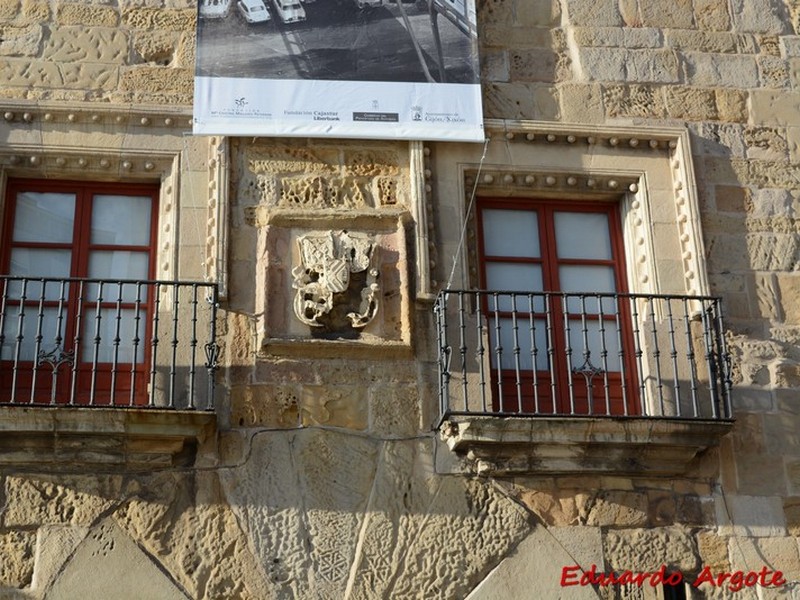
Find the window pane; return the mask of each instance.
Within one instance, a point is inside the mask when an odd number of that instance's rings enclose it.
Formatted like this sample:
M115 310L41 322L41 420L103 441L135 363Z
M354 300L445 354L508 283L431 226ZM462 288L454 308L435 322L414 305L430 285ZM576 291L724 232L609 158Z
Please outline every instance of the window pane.
M611 293L616 292L616 287L613 268L604 266L569 265L559 267L559 274L562 292ZM568 311L572 313L589 312L597 312L599 308L596 298L586 297L582 306L580 298L568 297L567 302ZM615 298L603 298L603 312L607 315L615 314L616 306Z
M482 211L484 242L484 251L487 256L540 257L537 214L532 211L488 209Z
M150 243L150 233L152 201L151 197L104 195L95 195L93 199L90 240L91 244L135 245L144 246Z
M507 263L486 263L487 290L527 291L542 291L543 287L542 280L542 270L540 265ZM494 306L494 296L488 296L489 310L499 309L505 311L515 310L520 311L527 311L531 309L529 300L527 296L516 296L516 305L512 304L512 297L506 294L497 296L497 307ZM543 311L544 301L540 296L533 298L533 309L537 311Z
M17 195L14 220L13 241L63 243L72 243L76 199L74 194L58 193L22 192Z
M28 248L14 248L11 253L10 275L45 278L66 278L70 276L71 251L67 250L34 249ZM25 289L25 295L27 299L40 299L42 292L42 282L29 281ZM58 300L61 294L60 282L47 282L45 290L45 300ZM8 298L19 298L22 292L23 285L21 281L10 281L7 288ZM64 294L68 295L68 286L65 286Z
M499 336L501 352L499 361L502 369L516 369L518 360L520 369L531 371L535 356L536 367L538 371L548 370L547 335L546 321L541 319L530 320L527 316L517 319L517 328L515 333L513 319L499 319L500 332ZM497 324L494 319L488 319L487 325L489 332L489 346L486 350L488 359L492 368L497 368L498 359ZM519 347L518 359L516 359L515 347Z
M592 366L599 369L605 368L610 372L620 372L620 363L618 337L615 323L611 321L602 321L603 332L601 329L601 324L598 319L587 319L584 323L580 320L569 320L569 342L572 352L571 360L573 369L579 369L588 361L587 367ZM583 329L585 324L586 331L584 335ZM603 357L605 353L605 365Z
M616 288L613 268L609 266L563 265L559 269L559 278L561 286L561 291L568 292L575 292L612 293L616 292Z
M38 306L25 305L21 329L18 314L18 306L13 307L12 318L7 318L3 325L3 342L0 351L0 360L14 360L16 352L17 338L21 332L22 338L19 342L19 361L34 361L36 357L36 339L40 321ZM64 338L65 320L62 318L60 334L58 330L58 308L44 308L41 320L41 332L40 353L46 353L52 351L56 346L56 338L61 337L61 347L64 347Z
M98 316L95 308L85 310L83 317L84 326L81 342L81 361L88 363L93 363L95 350L97 349L97 363L112 363L114 359L115 346L114 342L117 329L117 312L115 308L101 309ZM138 328L135 309L124 309L119 312L119 341L117 353L117 363L132 363L134 356L134 338L139 337L136 346L135 362L139 363L143 362L144 350L144 330L148 317L144 311L139 311Z
M147 279L149 268L149 254L142 252L116 251L96 251L90 253L88 274L90 278L115 280L116 279L130 279L143 280ZM116 301L122 290L122 301L131 302L137 300L137 286L132 284L120 286L114 283L103 284L102 296L105 301ZM97 284L88 284L86 288L87 292L85 297L90 300L97 299L99 290ZM146 299L146 288L142 286L139 293L141 301Z
M612 259L609 229L608 215L604 213L562 212L556 212L554 216L556 236L557 252L559 258L591 259L608 260Z

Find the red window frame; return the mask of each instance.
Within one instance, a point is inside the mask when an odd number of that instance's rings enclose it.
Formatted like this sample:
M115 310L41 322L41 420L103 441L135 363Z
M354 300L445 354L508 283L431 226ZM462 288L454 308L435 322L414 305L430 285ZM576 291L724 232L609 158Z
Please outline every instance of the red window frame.
M560 292L559 267L564 265L612 267L617 295L627 293L624 246L618 202L608 202L569 200L497 198L478 198L477 222L481 286L486 289L487 265L493 262L535 264L542 268L543 292ZM570 379L569 373L583 362L581 356L573 357L570 365L566 354L567 334L562 326L552 327L554 354L550 370L522 373L492 365L491 374L493 410L500 412L518 412L552 414L621 415L640 414L635 373L635 357L630 308L627 302L620 301L618 305L624 354L622 371L608 371L607 377L594 378L591 385L592 406L589 406L589 386L584 376L573 371ZM536 212L541 256L535 258L487 255L483 212L488 209L505 209ZM611 246L611 259L579 259L558 257L554 218L556 212L603 214L607 216ZM560 297L552 296L548 308L553 323L564 323L565 312ZM508 317L512 314L495 310L484 302L483 311L491 319L497 316ZM616 327L616 316L605 314L603 319ZM571 323L580 323L580 317L567 313L566 318ZM608 383L609 404L607 407L604 386ZM517 309L516 313L530 316L530 311ZM518 389L522 390L520 405ZM517 377L523 379L518 387Z
M0 273L9 273L12 249L19 248L71 250L69 278L88 278L90 252L95 251L128 251L147 254L147 279L152 279L155 271L159 189L158 184L38 180L34 179L12 179L7 182L2 228L3 242L0 246ZM100 305L91 297L79 298L82 285L72 282L64 305L63 352L75 351L78 322L88 325L84 332L92 331L85 319L92 319L98 309L135 310L144 325L142 338L139 342L141 361L124 363L84 361L81 355L90 335L83 335L71 365L62 366L58 371L55 399L57 403L66 402L71 396L76 404L110 404L113 396L115 404L143 404L147 402L148 373L150 358L150 333L148 325L154 301L152 288L145 288L140 302L117 302L118 286L105 286ZM75 196L74 222L71 243L13 241L13 233L18 194L25 192L70 194ZM151 203L149 245L92 244L90 234L94 198L99 195L150 197ZM47 365L35 365L34 361L25 361L16 366L16 401L50 402L52 398L52 368ZM0 361L0 401L12 389L13 361ZM30 298L25 302L26 314L28 309L39 310L39 298ZM59 300L46 300L42 305L46 308L59 307ZM9 300L11 306L17 306L19 301Z

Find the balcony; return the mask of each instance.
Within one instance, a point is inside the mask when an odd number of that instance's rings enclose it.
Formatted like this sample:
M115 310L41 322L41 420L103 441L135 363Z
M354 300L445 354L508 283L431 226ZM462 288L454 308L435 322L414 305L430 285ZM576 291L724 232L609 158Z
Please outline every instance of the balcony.
M686 471L693 459L718 442L731 426L730 361L726 348L718 298L660 295L565 293L451 290L439 294L435 307L438 334L440 433L451 449L461 456L470 456L476 469L497 472L588 472L671 475Z
M25 463L30 456L19 456L19 449L28 446L47 456L73 457L78 450L108 459L114 462L160 461L168 465L211 434L214 421L214 382L218 351L216 339L217 285L197 282L0 276L0 427L9 443L0 445L0 461L10 458Z

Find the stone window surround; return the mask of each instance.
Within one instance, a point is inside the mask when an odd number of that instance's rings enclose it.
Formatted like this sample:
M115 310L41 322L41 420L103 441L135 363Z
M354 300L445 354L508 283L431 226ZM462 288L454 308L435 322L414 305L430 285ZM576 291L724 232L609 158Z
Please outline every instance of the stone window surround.
M183 155L189 150L183 140L191 125L191 116L184 111L120 107L81 109L58 104L0 103L0 137L4 142L0 147L0 221L4 213L6 183L10 177L95 181L159 182L160 188L155 279L174 280L177 274L177 252ZM80 457L81 469L103 468L149 470L201 463L214 454L216 421L214 412L140 409L65 407L33 408L35 407L0 407L0 429L12 443L0 447L0 462L19 464L51 464L63 469ZM206 228L204 273L206 280L217 281L224 292L226 280L224 253L227 246L226 228L227 192L227 138L212 137L208 139L208 212ZM25 452L26 447L40 448L38 452ZM78 451L71 440L80 440ZM78 146L75 140L79 134L83 138Z
M182 187L182 156L187 150L183 137L190 134L191 116L186 110L166 111L162 108L107 107L87 109L66 107L60 104L36 104L4 102L0 105L0 133L5 141L0 147L0 215L2 217L7 177L102 181L160 182L157 253L155 279L169 280L176 278L180 196ZM208 209L205 236L204 279L220 284L220 297L226 296L227 278L225 255L227 244L228 142L224 136L208 137L208 185L206 189ZM75 133L93 141L75 145ZM158 144L149 143L149 139L158 139Z
M425 178L435 180L435 186L427 185L426 203L441 206L445 197L464 198L463 202L448 205L459 211L458 225L462 224L471 195L484 196L620 199L628 274L628 288L631 293L709 295L709 289L688 130L681 128L599 127L520 121L486 120L488 151L483 165L479 161L483 145L439 145L433 152L426 146L426 157L433 153L435 167L425 168ZM446 277L452 264L452 257L457 256L460 281L475 285L476 257L470 255L468 242L459 249L443 244L458 237L446 232L438 241L443 250L438 275ZM678 258L668 257L674 264L664 264L664 256L673 251ZM466 228L470 235L474 234L474 222ZM435 280L436 268L427 275ZM431 287L443 287L441 280Z
M684 128L601 127L525 121L487 120L487 146L445 145L425 146L426 204L431 206L435 197L437 211L455 211L459 222L449 228L445 218L439 221L440 258L452 257L458 261L453 289L477 287L477 257L468 237L461 248L455 244L473 195L479 196L620 199L628 283L631 293L709 295L709 290L689 136ZM733 422L642 417L625 419L581 418L526 419L522 418L454 417L440 425L440 438L453 453L438 453L439 468L445 472L474 472L485 474L544 473L649 475L674 476L687 473L696 458L728 432ZM429 265L430 288L444 287L435 279L446 278L453 264ZM474 209L467 224L468 235L475 236ZM603 456L603 460L586 460L592 456ZM479 162L485 148L486 160Z

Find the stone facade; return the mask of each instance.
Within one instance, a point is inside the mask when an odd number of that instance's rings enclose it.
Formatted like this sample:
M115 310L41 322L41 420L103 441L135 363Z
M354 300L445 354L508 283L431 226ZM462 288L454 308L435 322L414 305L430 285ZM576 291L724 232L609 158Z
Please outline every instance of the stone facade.
M661 589L623 585L561 588L562 569L575 565L601 572L680 571L690 583L708 567L713 572L781 570L787 582L774 588L689 587L692 598L790 598L800 593L800 315L796 295L800 289L800 7L795 0L481 0L477 3L487 144L191 137L196 2L176 0L0 0L0 186L19 178L159 182L160 188L156 278L217 281L221 292L218 339L221 346L214 434L184 445L180 424L152 421L146 434L129 424L111 427L96 410L39 420L23 415L51 409L16 407L1 419L0 466L0 598L471 598L658 598ZM506 471L451 450L439 437L438 347L431 302L443 285L476 286L475 225L468 210L471 194L595 198L597 187L626 206L624 231L630 291L721 296L732 363L734 425L720 443L693 455L678 476L653 475L616 465L608 473L530 467ZM368 267L341 266L342 256L325 255L325 268L341 278L329 286L332 317L320 330L298 320L295 305L304 262L302 240L349 231L370 241ZM343 315L352 285L373 286L369 320L350 326ZM109 458L120 439L137 460ZM82 447L81 431L91 431L91 446ZM466 220L467 244L458 243Z

